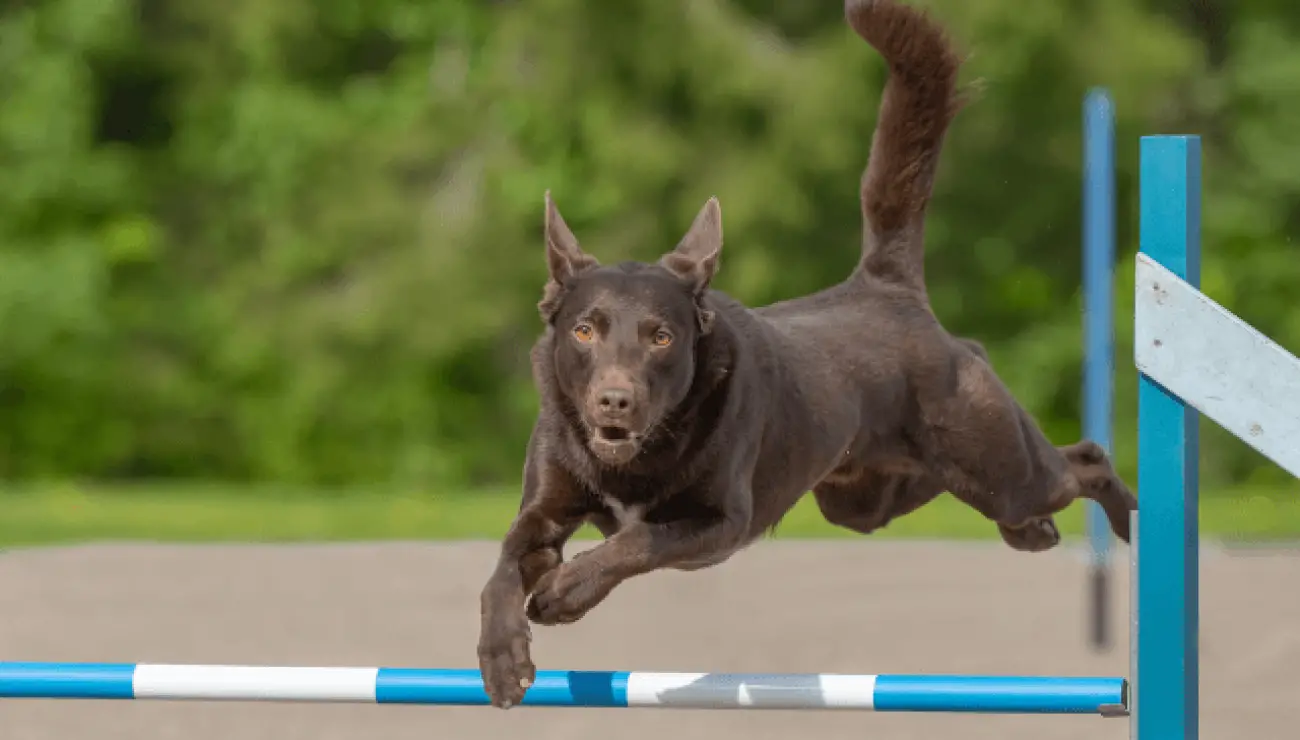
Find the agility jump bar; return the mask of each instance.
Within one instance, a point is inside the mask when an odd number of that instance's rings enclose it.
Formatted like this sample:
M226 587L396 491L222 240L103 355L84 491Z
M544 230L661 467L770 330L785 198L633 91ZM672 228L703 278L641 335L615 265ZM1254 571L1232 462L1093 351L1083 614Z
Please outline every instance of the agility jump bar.
M1125 678L908 675L762 674L570 671L539 671L521 706L572 707L644 707L722 709L840 709L891 712L960 712L1020 714L1096 714L1119 717L1128 713L1128 684ZM0 699L78 699L325 702L469 706L490 704L478 670L454 669L26 662L0 662Z

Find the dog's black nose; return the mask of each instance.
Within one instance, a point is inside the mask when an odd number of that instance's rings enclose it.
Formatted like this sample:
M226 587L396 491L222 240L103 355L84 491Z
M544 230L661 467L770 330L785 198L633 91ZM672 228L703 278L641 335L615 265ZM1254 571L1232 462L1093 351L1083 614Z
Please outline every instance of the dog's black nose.
M601 391L598 397L599 406L602 413L612 416L620 416L628 413L632 406L633 398L631 391L623 388L611 388Z

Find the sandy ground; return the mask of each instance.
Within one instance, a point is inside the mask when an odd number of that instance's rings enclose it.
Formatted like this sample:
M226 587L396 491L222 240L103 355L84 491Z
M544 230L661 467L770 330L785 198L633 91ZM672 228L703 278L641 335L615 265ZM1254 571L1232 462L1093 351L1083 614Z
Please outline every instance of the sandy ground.
M994 545L864 542L763 543L711 571L655 574L624 584L606 603L576 625L535 629L535 658L541 668L799 672L932 672L1123 675L1127 666L1127 566L1118 569L1117 643L1110 655L1092 655L1084 643L1084 558L1078 550L1028 556ZM104 546L8 552L0 556L0 654L4 659L314 665L473 667L477 624L477 593L496 552L492 543L316 546ZM744 738L748 740L818 738L1112 740L1128 737L1127 721L1088 716L1026 717L844 713L449 708L325 705L11 701L0 705L0 737L4 740L381 740L528 737L535 740ZM1280 738L1294 734L1300 709L1300 554L1259 552L1231 554L1211 548L1202 560L1202 738Z

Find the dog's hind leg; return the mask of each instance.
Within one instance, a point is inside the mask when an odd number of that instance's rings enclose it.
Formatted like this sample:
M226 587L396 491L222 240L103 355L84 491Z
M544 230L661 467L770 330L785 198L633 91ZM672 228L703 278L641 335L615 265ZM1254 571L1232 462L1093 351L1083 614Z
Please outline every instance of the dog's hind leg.
M949 490L999 524L1003 537L1011 545L1024 544L1035 550L1034 540L1047 541L1060 538L1049 518L1080 497L1096 500L1106 513L1112 530L1122 541L1129 542L1129 512L1137 508L1137 500L1115 473L1103 449L1088 440L1059 448L1050 443L1029 414L1014 399L986 362L968 354L955 358L955 383L923 383L920 398L927 438L925 446L936 474L942 476Z
M1078 482L1081 496L1097 501L1105 513L1113 531L1125 541L1129 542L1130 512L1137 510L1137 499L1115 471L1111 460L1103 448L1091 440L1082 440L1073 444L1059 447L1058 452L1068 461L1071 473Z
M925 475L887 474L871 472L851 481L821 482L812 490L820 511L829 523L863 534L869 534L884 527L893 520L916 510L933 500L946 489L936 477ZM998 523L999 533L1006 544L1017 550L1035 552L1049 549L1060 542L1060 534L1051 516L1033 519L1021 528ZM990 511L980 506L982 502L955 494L958 498L990 518Z
M1053 516L1031 518L1024 526L1014 527L999 522L997 526L1000 534L1005 543L1014 549L1027 552L1041 552L1055 547L1061 541L1061 535ZM991 360L983 345L976 340L960 337L954 337L958 343L964 346L976 357L991 367ZM970 491L958 491L954 495L985 515L990 516L982 508L988 497L984 496L971 497L964 495Z
M991 494L968 485L957 485L952 492L954 496L996 523L1000 536L1006 544L1014 549L1027 552L1041 552L1055 547L1061 541L1061 535L1053 517L1049 515L1032 517L1016 527L1001 521L1007 519L1005 497Z
M1024 526L1014 527L999 523L997 525L1000 534L1004 542L1014 549L1025 552L1040 552L1048 550L1056 546L1061 540L1061 535L1054 518L1051 516L1031 518Z
M893 473L865 470L852 477L840 476L826 479L814 486L813 493L820 511L829 523L863 534L868 534L885 526L894 519L912 512L936 498L944 489L940 481L931 476L922 474Z

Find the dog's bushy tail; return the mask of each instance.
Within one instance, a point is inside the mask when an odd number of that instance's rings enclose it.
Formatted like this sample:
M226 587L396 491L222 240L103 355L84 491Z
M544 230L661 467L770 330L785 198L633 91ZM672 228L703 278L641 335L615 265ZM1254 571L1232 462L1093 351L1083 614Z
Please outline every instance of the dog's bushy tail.
M953 117L965 102L957 87L957 77L961 61L943 29L920 10L893 0L845 0L845 15L850 26L885 58L889 69L867 167L862 177L860 195L864 221L864 244L859 269L874 277L924 291L924 219L945 134Z

